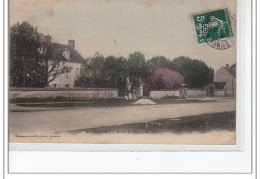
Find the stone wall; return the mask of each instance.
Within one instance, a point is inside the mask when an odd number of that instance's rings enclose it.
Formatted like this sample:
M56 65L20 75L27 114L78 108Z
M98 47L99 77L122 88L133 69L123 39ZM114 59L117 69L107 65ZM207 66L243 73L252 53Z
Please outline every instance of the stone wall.
M218 97L225 96L224 90L215 90L215 95L214 96Z
M101 99L112 98L117 98L118 96L118 91L117 89L103 88L11 88L9 94L9 98L10 100L20 98L52 98L63 97L77 99L96 99L103 98Z
M149 97L153 99L160 99L164 97L172 97L176 96L174 97L179 97L179 90L175 90L169 91L170 90L155 91L154 92L153 90L149 92Z
M160 99L166 97L181 97L180 94L180 90L160 90L162 91L157 90L153 90L149 92L149 97L153 99ZM193 98L206 97L207 95L207 90L205 89L185 89L185 95L189 98Z
M205 89L186 89L186 95L188 98L192 98L205 97L207 96L207 90Z

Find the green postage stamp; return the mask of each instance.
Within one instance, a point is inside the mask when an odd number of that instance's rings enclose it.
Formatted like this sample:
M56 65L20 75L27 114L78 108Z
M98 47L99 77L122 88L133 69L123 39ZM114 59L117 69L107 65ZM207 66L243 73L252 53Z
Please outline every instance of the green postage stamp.
M232 29L232 26L229 14L227 9L228 8L222 9L203 13L194 15L193 16L194 23L196 31L197 39L199 44L206 43L208 43L211 47L219 49L225 49L230 47L234 44L233 43L227 40L223 40L230 38L234 36Z

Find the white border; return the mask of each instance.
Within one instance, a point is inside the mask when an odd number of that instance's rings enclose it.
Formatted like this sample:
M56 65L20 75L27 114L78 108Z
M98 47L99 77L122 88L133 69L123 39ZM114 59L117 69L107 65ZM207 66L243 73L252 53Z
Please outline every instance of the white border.
M237 173L246 173L251 172L251 96L251 61L248 59L251 59L251 22L249 19L251 12L251 1L238 0L238 8L240 13L237 18L242 21L238 21L238 32L247 34L242 36L240 43L238 38L238 44L242 44L244 47L238 46L239 52L237 67L242 72L237 75L241 79L240 84L238 80L238 93L242 92L240 96L237 100L238 104L237 109L239 116L241 115L244 119L242 126L244 126L241 138L241 150L237 152L67 152L54 151L50 152L42 151L9 151L9 166L12 172L52 172L67 173L69 172L84 173L88 172L93 173L100 172L117 173L128 172L140 173L144 172L152 173L156 172L163 173ZM5 151L7 151L8 142L7 133L7 108L5 108ZM7 174L8 158L4 154L5 162L5 174L7 178L15 178L18 176ZM5 79L5 92L4 96L5 102L4 106L7 106L7 80ZM7 69L7 49L5 48L5 65L4 68ZM30 175L23 175L23 177L30 178L36 176ZM5 46L7 48L7 34L5 34ZM205 178L209 176L197 175L196 177ZM7 1L5 0L5 9L7 9ZM4 27L8 27L7 20ZM70 175L61 177L65 177L71 178ZM5 78L7 75L7 71L5 70ZM85 177L80 175L75 175L78 177ZM225 176L231 178L230 174ZM241 80L245 83L242 86ZM7 19L7 13L4 17ZM241 177L236 175L237 179ZM55 178L59 176L54 175ZM253 175L246 175L251 177Z
M238 53L237 62L237 71L240 73L237 73L237 93L240 98L237 98L236 103L237 110L236 111L236 145L168 145L140 144L136 145L132 144L69 144L32 143L9 143L9 151L74 151L239 151L243 150L244 133L243 129L245 115L248 111L245 111L245 106L251 105L251 101L246 100L251 98L250 88L252 84L247 79L247 77L251 77L250 70L246 71L245 67L247 64L247 69L251 69L251 63L248 64L248 58L244 57L245 55L245 48L247 43L250 44L251 42L250 40L246 43L245 35L246 31L250 33L250 29L241 29L241 24L250 23L250 21L239 17L246 17L243 14L237 13L237 31L238 36L237 41L237 55ZM242 12L240 9L245 6L238 3L238 12ZM249 14L250 12L250 3L249 5ZM249 52L250 50L250 46L246 46L249 48ZM248 25L249 27L252 25ZM248 90L248 92L245 91Z

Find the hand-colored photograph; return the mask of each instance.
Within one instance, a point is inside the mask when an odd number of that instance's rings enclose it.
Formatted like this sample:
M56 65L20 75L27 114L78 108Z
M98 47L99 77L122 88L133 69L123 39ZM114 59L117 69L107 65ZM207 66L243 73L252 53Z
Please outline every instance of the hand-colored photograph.
M237 60L236 47L236 30L237 0L91 0L9 0L9 56L8 61L9 99L8 130L10 143L72 143L95 144L161 144L184 145L236 145L236 64Z

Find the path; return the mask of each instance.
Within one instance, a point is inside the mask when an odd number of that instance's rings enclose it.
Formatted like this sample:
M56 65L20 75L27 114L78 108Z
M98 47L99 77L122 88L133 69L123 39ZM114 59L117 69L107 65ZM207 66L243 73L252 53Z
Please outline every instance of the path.
M235 111L235 100L231 99L219 100L214 102L183 104L175 104L153 105L147 105L137 106L137 105L121 107L107 107L83 108L85 107L77 108L70 108L67 110L45 111L29 112L9 112L9 130L10 134L38 133L41 132L55 132L73 130L90 128L103 126L116 125L139 122L145 122L153 120L168 118L178 118L178 117L220 112L229 111Z

